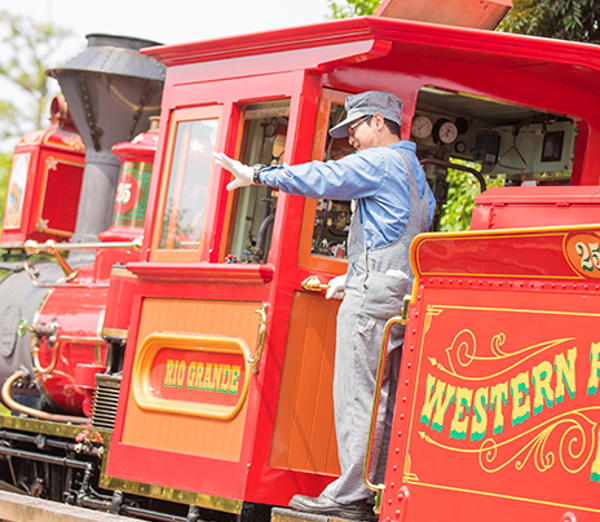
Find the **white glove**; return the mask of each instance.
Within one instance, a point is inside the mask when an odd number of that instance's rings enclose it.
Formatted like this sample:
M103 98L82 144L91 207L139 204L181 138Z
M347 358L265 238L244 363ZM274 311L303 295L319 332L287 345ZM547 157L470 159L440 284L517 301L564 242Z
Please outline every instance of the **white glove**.
M226 188L230 191L240 187L251 185L253 177L254 171L252 167L245 165L240 162L229 157L223 153L213 152L213 155L217 164L221 167L231 172L235 177L235 179L229 183Z
M325 298L330 299L343 299L344 295L345 285L347 274L343 274L345 275L338 276L330 280L328 284L329 286L326 292Z

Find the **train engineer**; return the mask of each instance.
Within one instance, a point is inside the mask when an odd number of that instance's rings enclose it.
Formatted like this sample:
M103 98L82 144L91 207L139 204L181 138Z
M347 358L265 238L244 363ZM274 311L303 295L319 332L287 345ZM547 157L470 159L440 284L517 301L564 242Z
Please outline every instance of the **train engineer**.
M358 152L335 161L313 162L292 166L284 164L264 168L247 166L220 153L214 153L217 164L234 174L235 179L228 184L228 191L255 183L276 187L287 193L313 198L326 198L357 201L348 241L348 272L330 281L327 298L345 296L338 312L334 382L334 399L335 421L341 476L327 486L317 498L295 495L289 503L292 508L302 511L356 520L372 518L372 494L363 483L362 476L378 362L379 346L385 322L400 309L404 295L409 292L412 281L409 259L409 246L416 235L427 230L432 220L435 201L417 157L415 143L400 140L402 102L394 94L371 91L346 97L347 117L329 131L333 138L348 137L350 145ZM373 456L378 475L383 473L387 434L391 421L403 332L397 332L390 345L389 364L384 373Z

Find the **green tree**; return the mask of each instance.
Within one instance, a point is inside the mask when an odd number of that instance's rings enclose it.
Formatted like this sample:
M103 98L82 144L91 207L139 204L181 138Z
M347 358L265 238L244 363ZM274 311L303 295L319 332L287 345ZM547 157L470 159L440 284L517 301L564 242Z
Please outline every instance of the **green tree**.
M585 42L600 43L600 0L513 0L514 7L503 20L498 29L499 31Z
M449 184L447 197L447 201L442 210L439 228L442 231L464 231L470 229L471 216L474 206L474 199L480 192L480 185L476 178L471 174L461 170L453 169L449 169L446 180ZM502 175L495 178L484 176L486 182L487 188L504 185L505 177L506 176ZM478 165L473 163L459 160L453 160L456 162L472 168L478 169Z
M379 5L381 0L345 0L345 3L338 3L333 0L328 0L328 5L331 10L331 18L336 19L347 18L357 16L364 16L373 14Z
M11 15L8 11L0 11L0 79L10 86L15 94L12 99L4 97L0 99L0 138L20 136L27 132L44 126L49 102L58 92L58 86L55 81L46 76L45 71L50 65L55 65L56 53L71 35L71 31L48 24L37 24L27 17Z
M9 179L12 156L12 154L8 153L0 153L0 209L2 212L4 208L6 197L6 193ZM0 232L2 229L2 219L3 211L0 216Z

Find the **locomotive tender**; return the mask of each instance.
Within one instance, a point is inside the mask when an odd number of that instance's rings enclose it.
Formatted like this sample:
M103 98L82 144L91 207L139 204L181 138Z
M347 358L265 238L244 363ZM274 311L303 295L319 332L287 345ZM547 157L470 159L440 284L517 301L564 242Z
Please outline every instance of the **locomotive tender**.
M414 140L441 209L447 197L447 170L465 168L485 190L484 174L500 177L505 184L478 195L470 232L422 234L411 248L414 277L385 482L369 485L379 492L377 510L381 521L541 519L591 521L600 517L600 413L596 398L600 376L598 204L600 172L600 52L596 46L380 17L368 17L166 47L135 39L90 35L88 51L51 74L58 78L72 114L57 99L49 130L24 137L15 150L1 246L5 250L0 348L5 409L0 418L0 468L4 487L50 499L152 520L301 519L304 515L282 509L294 493L316 495L339 473L331 401L336 302L324 299L323 288L330 278L345 272L345 244L351 209L349 201L307 200L258 185L227 193L228 175L213 164L212 151L223 151L247 164L323 160L350 153L347 141L328 139L327 129L341 119L346 95L372 89L392 92L404 101L402 137Z

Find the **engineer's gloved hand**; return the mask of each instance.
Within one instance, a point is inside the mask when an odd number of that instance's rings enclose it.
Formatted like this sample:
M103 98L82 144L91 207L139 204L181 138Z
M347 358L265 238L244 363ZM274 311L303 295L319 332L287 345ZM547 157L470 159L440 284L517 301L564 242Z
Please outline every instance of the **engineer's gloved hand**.
M345 275L338 276L330 280L328 284L329 286L326 292L325 298L329 299L333 298L336 299L343 299L344 295L345 285L347 274L343 274Z
M235 179L229 183L226 188L230 191L240 187L251 185L254 172L253 168L229 157L223 153L213 152L213 155L217 164L221 167L231 172L235 177Z

